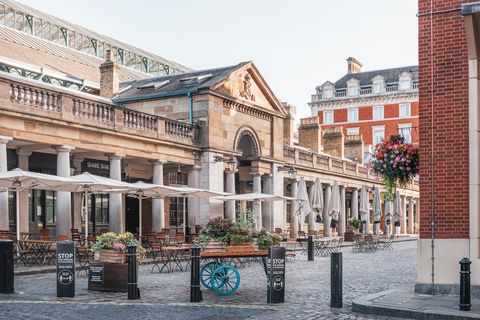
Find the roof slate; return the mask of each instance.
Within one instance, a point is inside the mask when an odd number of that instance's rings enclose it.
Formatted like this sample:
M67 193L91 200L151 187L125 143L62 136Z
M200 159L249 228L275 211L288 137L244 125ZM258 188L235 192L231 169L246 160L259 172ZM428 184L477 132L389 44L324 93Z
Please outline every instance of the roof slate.
M418 81L418 66L405 66L407 67L389 68L391 69L376 70L364 72L346 74L341 78L335 82L335 88L338 89L347 88L347 81L353 78L359 80L361 87L368 86L372 85L372 79L378 75L383 76L386 84L393 83L397 83L401 74L405 72L411 73L413 82Z

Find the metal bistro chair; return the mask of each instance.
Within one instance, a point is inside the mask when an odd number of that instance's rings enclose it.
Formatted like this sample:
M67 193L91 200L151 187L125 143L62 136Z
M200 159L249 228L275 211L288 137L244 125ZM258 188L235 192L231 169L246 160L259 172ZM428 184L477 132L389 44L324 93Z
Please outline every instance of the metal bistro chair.
M364 239L362 234L355 234L353 238L353 242L352 251L355 252L360 252L363 250L364 246Z
M395 236L393 235L391 235L384 240L379 240L378 245L379 248L383 250L393 250L393 241Z
M165 267L167 268L167 272L170 272L169 260L163 249L161 244L154 242L155 243L151 243L151 247L150 249L152 256L152 260L154 265L152 266L151 273L153 273L155 269L156 267L157 269L160 274Z

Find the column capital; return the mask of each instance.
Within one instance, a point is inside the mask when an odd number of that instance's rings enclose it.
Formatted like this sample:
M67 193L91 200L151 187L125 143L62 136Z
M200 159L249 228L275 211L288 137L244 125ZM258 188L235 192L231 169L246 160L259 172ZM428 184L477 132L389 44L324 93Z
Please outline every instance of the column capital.
M159 165L163 166L165 163L166 165L166 161L161 161L163 160L154 159L156 160L149 160L150 163L155 166L155 165Z
M9 142L13 140L13 138L8 136L0 136L0 144L7 144Z
M106 153L105 155L107 156L109 160L120 160L126 156L124 154L114 153Z
M239 171L237 170L232 170L226 169L223 171L227 174L234 174ZM191 170L195 170L197 169L193 169Z
M273 176L273 174L269 173L265 173L262 175L266 178L272 178Z
M25 156L27 157L31 155L32 154L32 150L27 149L23 148L17 148L16 151L17 155L20 156Z
M250 176L251 174L254 178L255 177L263 175L259 172L250 172Z
M201 166L199 165L193 165L191 168L192 171L201 171Z
M52 146L52 149L56 150L58 154L58 152L70 152L74 150L75 148L75 147L67 145L54 145L56 146Z

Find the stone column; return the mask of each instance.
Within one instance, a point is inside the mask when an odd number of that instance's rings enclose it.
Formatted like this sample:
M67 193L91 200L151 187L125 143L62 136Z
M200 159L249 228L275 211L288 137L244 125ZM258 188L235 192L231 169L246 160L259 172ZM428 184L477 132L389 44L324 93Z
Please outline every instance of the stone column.
M253 207L255 226L256 231L260 231L262 227L262 210L261 203L257 201L253 203ZM261 193L261 173L257 172L252 172L251 174L253 178L253 193Z
M58 191L56 194L56 236L65 235L70 236L70 229L72 225L71 212L71 192ZM53 147L57 152L57 176L68 177L70 176L70 153L74 148L74 147L62 145Z
M0 192L0 230L9 230L9 225L8 202L8 192L6 191L4 192ZM12 140L12 137L0 136L0 173L8 172L7 157L7 143Z
M297 204L296 201L292 201L291 207L290 228L290 237L295 239L298 238L298 216L295 211L296 211ZM298 183L297 179L291 179L291 197L295 198L296 196L297 198L298 190Z
M29 232L30 217L29 216L29 190L23 190L19 192L19 196L20 232ZM29 157L32 153L32 151L27 149L17 149L18 163L18 167L23 170L28 171L29 169Z
M229 193L234 194L236 193L235 188L235 171L229 170L225 170L226 178L226 192ZM234 222L236 219L235 204L235 200L225 201L225 218Z
M405 195L401 195L401 204L402 216L400 220L400 234L406 234L406 226L407 218L406 201L406 197Z
M341 203L340 210L339 219L338 224L339 222L338 230L339 236L343 236L345 232L346 228L346 214L345 195L346 191L344 186L340 186L340 199Z
M413 197L409 197L408 200L408 216L407 233L410 234L414 234L414 226L413 207Z
M200 224L200 201L198 198L190 197L186 200L188 200L188 223L192 228L192 232L196 231L195 230L195 226ZM200 174L201 166L195 165L191 167L188 173L188 186L195 188L200 188Z
M285 201L276 201L272 203L271 220L271 229L279 228L286 229ZM284 168L278 164L272 164L272 193L275 195L284 196L284 170L279 170L279 166L280 167Z
M77 229L83 234L85 233L81 230L82 228L82 209L83 193L81 192L77 192L73 193L73 216L72 227ZM74 156L73 159L72 157L73 166L75 170L74 174L76 175L81 174L82 170L81 169L81 165L84 160L84 158ZM94 214L96 213L92 213L90 214Z
M266 229L268 231L273 231L272 215L273 215L272 211L273 209L272 208L273 202L263 202L262 205L262 227ZM263 192L266 194L273 194L273 187L272 183L273 179L272 178L272 174L264 174L264 181L263 179L264 188Z
M109 194L109 231L119 233L124 233L124 222L123 205L122 194ZM110 178L116 180L121 180L121 160L125 155L118 154L114 154L107 154L108 158L110 162Z
M165 226L164 200L164 199L152 199L152 232L160 232ZM164 162L157 160L153 160L149 162L152 164L153 169L152 184L163 185L163 168Z
M416 234L419 234L420 220L420 200L421 199L417 198L415 200L415 220L416 226L415 230L414 230Z
M216 156L224 156L220 153L208 152L202 152L201 157L200 188L210 190L224 192L224 163L221 161L215 161ZM200 201L200 224L205 225L212 217L224 217L224 202L220 200L216 200L211 198L202 198Z
M330 184L325 187L324 194L324 201L323 218L324 236L326 237L330 237L331 235L331 227L330 229L331 218L328 212L329 202L330 204L331 192L332 187Z
M360 219L358 209L358 190L356 187L352 190L352 194L351 211L351 217L353 218Z
M316 225L315 221L316 213L312 211L307 217L308 227L308 231L317 231ZM313 184L312 186L308 187L308 191L309 199L312 199Z

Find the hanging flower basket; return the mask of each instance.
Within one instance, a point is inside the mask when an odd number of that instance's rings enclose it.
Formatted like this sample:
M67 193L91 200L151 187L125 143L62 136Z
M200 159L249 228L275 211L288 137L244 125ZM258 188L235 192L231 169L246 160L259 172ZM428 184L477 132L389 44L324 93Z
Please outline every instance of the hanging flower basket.
M404 137L399 135L394 135L388 140L376 145L373 153L375 158L368 164L373 170L373 171L383 177L383 181L385 185L385 201L394 201L394 189L397 185L402 187L411 182L418 173L419 167L419 152L418 147L409 143L405 142Z

